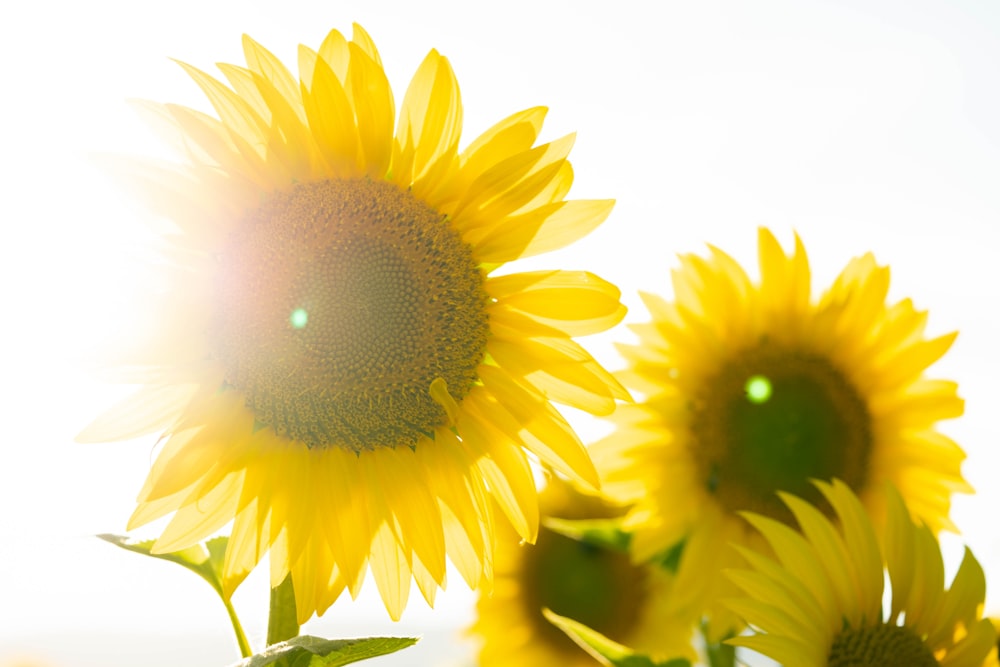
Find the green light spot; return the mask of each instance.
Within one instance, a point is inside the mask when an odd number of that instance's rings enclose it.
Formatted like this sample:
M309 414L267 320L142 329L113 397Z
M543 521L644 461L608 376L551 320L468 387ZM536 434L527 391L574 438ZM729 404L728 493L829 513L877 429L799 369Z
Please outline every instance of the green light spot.
M757 404L762 404L769 400L772 394L772 384L768 378L760 375L755 375L750 377L747 381L744 389L747 397L750 402Z
M305 327L308 321L308 314L306 310L302 308L297 308L290 314L290 323L293 328L297 329L301 329Z

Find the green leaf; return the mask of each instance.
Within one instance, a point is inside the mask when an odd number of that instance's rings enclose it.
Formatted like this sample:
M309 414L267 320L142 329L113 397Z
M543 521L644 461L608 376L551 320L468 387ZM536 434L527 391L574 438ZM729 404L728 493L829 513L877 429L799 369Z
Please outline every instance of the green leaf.
M370 658L386 655L416 644L419 639L404 637L378 637L351 639L331 640L305 635L269 647L261 653L236 663L231 667L338 667Z
M647 656L638 653L608 638L596 631L574 620L558 615L547 609L542 609L543 613L547 620L554 624L582 648L602 664L611 667L690 667L690 661L681 658L673 659L663 662L658 662Z
M198 575L211 585L222 601L230 620L242 655L249 656L252 652L238 617L230 601L223 592L222 579L222 569L229 537L221 536L179 551L167 553L152 553L155 540L136 541L126 535L102 534L97 537L123 549L151 557L176 563Z
M155 540L137 541L127 536L110 534L99 534L99 538L126 550L159 559L176 563L204 578L222 597L222 563L228 540L225 536L211 539L204 545L198 544L180 551L165 553L151 553Z
M570 520L550 517L542 520L545 527L563 536L585 543L619 552L627 552L631 541L631 534L621 529L621 518Z
M622 517L598 519L572 520L550 517L543 520L543 525L550 530L565 537L609 550L626 553L630 550L632 534L621 528ZM682 540L650 558L648 563L671 572L677 572L686 541Z

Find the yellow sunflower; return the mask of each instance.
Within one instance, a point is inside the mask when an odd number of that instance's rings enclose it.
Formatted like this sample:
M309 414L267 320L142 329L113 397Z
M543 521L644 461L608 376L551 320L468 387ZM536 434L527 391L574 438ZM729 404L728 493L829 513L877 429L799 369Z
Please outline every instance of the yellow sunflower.
M906 300L888 305L889 270L868 254L851 260L829 288L816 300L811 293L809 264L802 242L796 237L794 251L787 255L769 231L759 230L760 279L755 283L732 257L713 247L708 258L685 254L673 275L674 301L643 295L654 321L633 327L641 344L620 347L629 364L622 381L646 396L639 404L624 406L614 416L616 431L591 449L608 496L636 505L627 518L637 559L644 560L686 539L678 571L676 605L713 606L726 584L718 574L733 552L724 546L755 539L736 512L748 510L790 521L791 516L774 494L780 490L818 501L809 479L842 478L879 517L882 513L880 488L888 481L897 487L914 513L935 530L949 527L950 494L970 491L959 470L964 454L958 445L935 429L938 420L960 416L964 409L953 382L926 378L923 372L951 346L955 333L928 339L923 335L927 316ZM730 617L712 625L719 634L729 630L736 621Z
M915 524L897 491L889 486L886 491L887 515L880 537L861 503L846 483L836 480L831 484L819 483L815 485L832 507L838 520L835 524L808 502L788 494L779 494L801 528L799 532L763 514L745 514L777 555L777 560L743 548L742 553L753 569L729 571L728 575L749 597L727 601L748 623L755 633L730 640L733 644L748 647L772 658L787 667L980 667L994 648L996 637L991 621L981 617L986 583L982 568L968 549L950 587L945 589L943 560L934 534L925 524ZM892 602L887 616L882 613L884 565L890 576Z
M558 664L567 667L589 667L595 664L592 658L542 615L543 607L573 619L630 648L662 658L682 656L695 657L691 647L691 625L662 623L671 581L663 569L631 563L629 555L577 541L543 526L534 545L525 545L514 531L505 526L498 534L493 592L481 592L477 604L478 618L469 632L482 640L477 663L483 667L547 667ZM620 515L622 510L573 489L570 485L553 477L540 496L540 508L544 516L566 519L600 519Z
M140 390L80 434L90 442L163 431L163 446L142 490L129 529L173 513L154 549L162 553L186 547L233 522L225 563L225 588L229 594L268 551L273 586L292 576L300 622L326 609L346 587L355 596L369 567L391 617L400 617L413 579L429 603L444 582L447 556L471 587L490 579L495 500L523 538L533 541L539 514L529 455L584 484L596 484L596 472L575 433L550 400L599 414L609 413L628 393L571 337L606 330L625 314L616 287L585 271L550 271L490 275L511 260L564 246L595 228L609 214L613 201L564 200L572 182L571 136L535 146L546 109L533 107L502 120L459 152L462 111L458 86L448 60L432 49L413 77L394 124L394 100L376 48L365 30L355 25L352 40L333 30L316 50L300 47L298 82L272 54L247 36L243 41L247 67L219 64L228 85L189 65L182 65L211 101L218 118L172 104L143 103L140 107L172 137L187 161L177 166L126 158L119 169L159 212L175 223L161 293L147 295L154 324L150 338L119 361Z
M987 658L983 663L982 667L1000 667L1000 620L996 617L992 617L990 618L998 638L996 644L994 645Z

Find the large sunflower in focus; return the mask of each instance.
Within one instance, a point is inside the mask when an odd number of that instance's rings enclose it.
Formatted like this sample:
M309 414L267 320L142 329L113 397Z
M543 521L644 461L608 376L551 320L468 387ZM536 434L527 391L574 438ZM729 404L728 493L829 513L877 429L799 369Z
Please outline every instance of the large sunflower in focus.
M636 505L627 518L637 559L646 559L686 540L678 571L676 604L723 610L713 604L724 591L720 571L734 554L726 545L754 540L737 511L752 511L784 520L792 517L774 492L785 491L819 503L819 496L809 479L842 478L879 517L883 514L880 490L886 481L897 486L912 511L935 531L949 527L950 494L970 490L961 475L962 449L935 429L938 420L960 416L964 407L953 382L926 378L923 372L951 346L955 333L929 339L924 336L926 313L916 310L908 299L888 305L889 269L877 265L871 253L852 260L817 301L812 295L807 254L797 237L794 251L787 255L768 230L759 230L760 279L755 283L729 255L713 247L708 258L685 255L673 275L675 302L644 295L654 321L634 327L641 344L621 348L628 361L624 383L646 395L640 404L625 406L613 417L617 431L591 449L608 495ZM713 631L723 633L736 623L730 616L713 622Z
M350 40L333 30L317 50L300 47L298 80L267 50L245 36L246 67L219 64L228 85L189 65L183 66L209 98L219 118L171 104L142 104L188 159L181 167L127 159L120 170L160 213L176 223L162 293L148 295L155 333L121 360L128 380L144 385L134 396L99 419L80 436L99 441L163 430L165 443L139 496L129 529L173 513L155 548L160 553L183 548L234 522L225 562L225 588L230 593L268 551L273 586L292 576L300 621L325 610L346 587L355 596L369 567L392 618L400 617L413 579L429 603L444 580L447 555L471 587L490 577L496 501L523 539L534 541L538 527L537 499L528 454L584 484L596 484L596 474L582 444L550 400L604 415L627 393L571 336L598 332L618 323L624 312L616 287L587 272L551 271L492 276L491 271L512 260L563 246L589 232L609 214L613 201L565 201L573 176L568 156L573 136L534 146L546 111L536 107L510 116L458 151L463 106L449 61L433 50L419 66L394 123L394 101L375 45L357 25Z
M816 485L836 512L836 524L802 499L782 493L782 498L799 523L801 534L768 517L749 513L747 518L762 534L778 560L747 550L743 552L753 569L729 571L729 575L750 598L738 598L728 602L756 631L730 642L748 647L791 667L979 667L994 663L996 635L991 620L981 618L986 582L982 568L968 549L950 587L945 589L943 560L936 539L927 525L915 525L896 490L887 489L888 513L880 538L856 496L843 482ZM883 562L889 574L892 600L888 614L883 615Z
M669 607L670 575L658 567L632 563L626 553L605 549L566 537L543 525L535 545L525 545L511 528L498 529L494 590L481 593L477 604L478 618L470 631L482 640L477 663L482 667L547 667L558 664L567 667L591 667L595 660L542 615L544 608L577 621L630 648L660 658L682 656L695 657L691 647L692 623L666 623L663 611ZM552 478L539 498L543 516L574 520L610 518L621 514L622 510L579 492L558 478Z

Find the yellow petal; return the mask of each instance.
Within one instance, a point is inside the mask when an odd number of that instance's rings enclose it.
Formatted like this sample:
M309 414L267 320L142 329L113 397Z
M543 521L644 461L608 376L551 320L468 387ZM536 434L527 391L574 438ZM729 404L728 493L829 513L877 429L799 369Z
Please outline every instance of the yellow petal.
M811 591L823 611L824 618L839 618L839 612L834 593L818 560L816 552L803 537L786 525L766 517L748 513L743 515L766 539L782 564Z
M271 545L266 538L269 531L267 516L261 516L258 510L261 506L255 498L252 503L238 512L233 523L223 565L223 580L231 583L231 591L235 589L258 564Z
M764 604L767 609L778 610L782 613L781 622L795 636L811 643L818 643L825 639L819 629L821 625L818 621L818 616L802 615L799 603L800 598L794 596L783 586L784 578L776 581L758 572L739 570L730 570L724 574L750 597L740 603L735 600L727 600L724 604L741 616L748 624L759 626L764 630L770 632L776 631L777 627L764 627L765 618L756 613L757 602Z
M373 40L364 28L359 23L352 23L352 41L381 68L382 64L379 53Z
M501 264L518 258L532 256L561 248L589 234L607 218L615 204L614 200L572 200L549 205L539 210L509 218L496 225L473 249L478 261L490 264Z
M599 479L589 455L570 425L541 394L518 383L498 367L483 365L478 372L486 388L497 400L497 408L508 412L523 431L521 438L525 445L545 463L571 478L596 489L599 485Z
M831 483L817 482L816 486L831 504L839 518L846 548L856 566L856 575L863 595L862 612L865 619L869 622L882 617L882 595L884 584L883 557L878 544L878 539L868 513L858 497L850 487L841 480L835 480Z
M788 258L769 229L761 227L758 232L759 264L761 268L760 296L764 307L770 312L787 314L790 320L805 312L810 302L810 270L805 250L799 237L795 235L795 253Z
M371 569L379 591L386 608L392 620L398 621L408 600L411 579L410 566L402 549L388 525L383 522L376 530L372 545Z
M547 109L543 107L535 107L514 114L497 123L469 144L461 155L461 178L466 183L471 183L489 168L515 155L530 149L536 140L541 129Z
M315 62L309 90L303 90L303 100L310 129L333 177L338 178L357 177L361 172L358 162L358 133L353 110L346 92L334 72L323 59Z
M954 626L959 623L968 628L973 626L978 622L979 612L985 599L986 581L983 569L970 550L966 548L959 568L949 588L945 593L939 616L940 621L937 625L937 631L927 637L928 645L934 646L952 640Z
M217 66L238 96L247 103L260 118L270 131L272 113L261 94L255 82L254 73L247 68L227 63L217 63Z
M488 306L488 315L491 332L501 338L516 340L520 338L551 337L569 337L569 334L562 330L540 322L536 319L499 303L493 303Z
M392 151L394 104L390 86L380 65L354 43L348 43L350 57L346 89L355 111L359 138L366 173L373 178L382 179L387 171Z
M189 487L173 495L150 502L139 502L126 524L126 529L130 531L140 527L165 516L176 510L190 494L191 488Z
M997 662L986 662L987 656L996 648L997 642L996 632L990 620L982 619L972 626L967 636L956 646L951 649L938 663L943 667L984 667Z
M372 453L379 471L381 484L387 496L388 505L395 517L406 542L420 559L427 573L439 584L443 584L445 573L445 553L443 529L436 499L432 494L431 479L424 476L424 471L410 448L380 449ZM430 443L420 442L417 447L424 446Z
M277 154L294 180L305 181L314 179L318 160L318 152L308 126L299 88L295 87L295 99L289 99L280 91L274 82L253 72L253 80L270 112L272 126L269 136L268 150Z
M363 482L358 471L358 457L355 453L329 447L323 454L323 459L317 464L328 477L328 483L318 485L317 509L321 513L337 519L323 522L330 547L354 598L359 593L367 562L367 547L371 544L373 537L371 530L365 493L361 486Z
M573 336L585 335L606 330L621 321L626 309L619 301L621 294L618 288L590 272L574 271L539 271L491 278L486 283L486 291L501 304L527 313L542 322L560 329Z
M489 489L521 537L531 543L536 539L538 528L537 492L529 465L521 449L484 416L463 411L463 419L459 422L458 429L464 445L469 449L481 473L485 478Z
M759 599L739 598L726 601L726 605L742 618L749 624L759 628L765 634L796 638L806 640L811 639L811 619L805 619L800 616L796 616L785 609L768 604Z
M871 600L881 601L881 586L876 590L866 590L861 587L861 582L854 566L852 556L848 551L842 538L824 515L813 506L797 497L784 493L779 493L780 497L792 512L798 522L803 535L811 545L826 573L827 579L837 601L837 606L849 627L860 627L863 621L870 623L881 618L864 618L864 612L871 607ZM876 570L881 573L881 565Z
M199 86L208 98L223 124L245 141L247 145L255 151L257 155L263 157L266 143L266 123L247 102L221 82L199 69L180 61L176 61Z
M516 201L532 196L537 189L543 186L557 174L560 166L566 159L575 140L575 135L570 134L552 142L535 147L507 158L487 169L468 186L464 195L451 213L460 229L471 227L497 219L516 210L521 204ZM490 214L483 216L479 212L490 206ZM492 204L501 203L499 207ZM524 191L530 189L530 193Z
M890 622L894 621L903 610L910 608L910 598L915 572L915 536L908 512L902 500L894 488L886 491L887 517L883 542L883 551L886 565L890 578L892 597Z
M733 546L751 567L771 582L774 587L786 592L795 609L803 610L808 618L815 619L813 626L815 631L823 638L821 643L832 639L833 633L838 632L840 628L838 624L841 620L838 611L832 616L824 617L824 612L816 597L804 584L779 563L768 557L744 547Z
M248 179L235 176L231 178L202 168L183 169L173 164L148 159L103 155L93 157L94 162L113 178L122 184L122 190L134 196L150 209L152 213L174 221L181 230L195 242L209 248L217 247L226 238L238 216L257 196L257 189Z
M728 644L745 647L774 659L779 665L809 667L817 667L824 664L828 647L817 647L786 637L770 635L751 635L738 637L727 640Z
M234 516L243 475L242 471L229 473L217 486L191 500L177 511L153 546L152 553L167 553L188 547L206 538L230 521Z
M270 88L284 99L286 105L292 110L301 125L306 123L305 115L299 103L299 87L295 79L280 60L264 47L248 36L243 35L243 47L248 69L270 84ZM261 90L265 100L270 96ZM267 105L274 111L272 104Z
M578 344L568 339L531 339L517 342L495 338L488 343L488 350L502 367L506 368L512 375L523 377L532 385L538 388L552 400L599 415L606 415L615 410L616 399L629 400L629 395L611 375L597 364Z
M403 188L423 177L429 168L440 159L452 159L456 157L462 122L462 109L458 85L448 61L433 49L424 60L411 81L401 105L392 168L392 179Z
M129 439L164 429L175 420L197 391L197 386L186 385L150 385L144 386L130 396L103 413L82 430L76 437L77 442L90 443Z
M318 50L318 57L325 61L341 83L346 85L350 58L350 49L348 45L348 41L339 31L334 29L329 32Z

